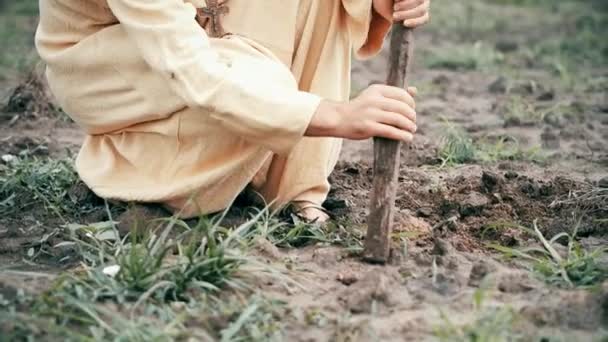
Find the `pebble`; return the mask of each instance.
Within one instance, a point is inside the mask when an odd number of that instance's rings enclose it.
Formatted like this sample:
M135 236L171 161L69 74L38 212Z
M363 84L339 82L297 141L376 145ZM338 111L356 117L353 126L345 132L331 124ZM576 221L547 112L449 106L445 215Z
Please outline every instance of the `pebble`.
M4 163L8 164L13 162L17 160L17 159L18 158L13 155L9 154L5 154L4 156L3 154L1 158Z

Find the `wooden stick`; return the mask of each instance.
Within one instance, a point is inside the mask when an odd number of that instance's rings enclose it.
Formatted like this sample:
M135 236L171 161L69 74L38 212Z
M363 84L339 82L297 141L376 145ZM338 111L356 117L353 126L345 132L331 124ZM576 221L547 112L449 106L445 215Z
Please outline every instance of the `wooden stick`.
M374 176L370 207L370 213L368 219L368 228L363 257L367 262L384 264L388 261L390 254L390 237L392 228L397 187L397 181L400 163L400 154L401 142L382 138L374 138ZM391 39L389 63L390 67L387 80L387 84L391 86L406 87L406 79L410 62L413 52L413 35L412 30L405 27L401 22L393 24Z

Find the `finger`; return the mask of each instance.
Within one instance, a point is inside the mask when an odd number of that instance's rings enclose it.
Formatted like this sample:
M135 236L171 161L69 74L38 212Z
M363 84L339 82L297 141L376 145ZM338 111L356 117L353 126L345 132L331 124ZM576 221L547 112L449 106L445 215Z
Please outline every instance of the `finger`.
M416 87L408 87L407 90L409 94L413 97L416 97L418 94L418 88Z
M404 26L408 27L409 28L413 28L421 26L429 22L430 20L430 16L428 12L424 15L424 16L419 18L406 20L404 22Z
M414 99L411 94L410 94L404 89L397 87L389 86L385 86L380 89L381 95L387 98L393 99L408 104L414 110L416 105Z
M413 134L409 132L402 130L392 126L378 123L372 127L372 131L374 132L374 136L379 137L400 141L410 142L413 141Z
M384 111L393 113L398 114L414 122L416 122L417 115L414 109L409 105L403 102L394 99L387 98L380 104L380 109Z
M413 121L402 115L392 112L383 111L379 113L380 118L379 122L407 131L413 134L417 132L417 125Z
M406 11L398 11L394 13L393 18L393 19L398 21L402 21L424 17L428 12L428 7L424 6L426 5L422 5L414 9Z
M426 0L402 0L394 3L394 10L395 12L411 10L424 4Z

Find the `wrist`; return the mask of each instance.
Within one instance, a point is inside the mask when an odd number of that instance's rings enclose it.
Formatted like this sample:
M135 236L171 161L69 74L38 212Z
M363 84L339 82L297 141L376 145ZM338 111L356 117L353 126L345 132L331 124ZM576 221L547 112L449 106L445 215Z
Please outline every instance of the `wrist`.
M343 116L343 105L342 103L326 100L322 100L313 116L305 133L305 136L314 137L329 137L336 136L337 131L340 126L341 119Z

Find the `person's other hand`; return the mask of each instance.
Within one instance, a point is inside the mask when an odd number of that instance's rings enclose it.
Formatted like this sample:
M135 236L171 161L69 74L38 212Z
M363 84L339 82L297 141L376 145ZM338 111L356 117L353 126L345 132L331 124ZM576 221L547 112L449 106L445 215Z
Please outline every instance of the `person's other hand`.
M430 0L395 0L393 8L393 19L396 21L402 21L406 27L413 28L426 24L430 19Z
M354 99L347 103L338 104L323 100L312 119L306 132L306 136L329 136L357 140L367 139L373 137L381 137L396 140L411 142L417 129L416 122L415 102L413 97L416 93L416 89L410 87L407 91L401 88L382 85L372 85Z
M430 0L373 0L373 8L378 14L390 21L399 21L403 22L405 26L412 28L420 26L428 22L430 18Z

